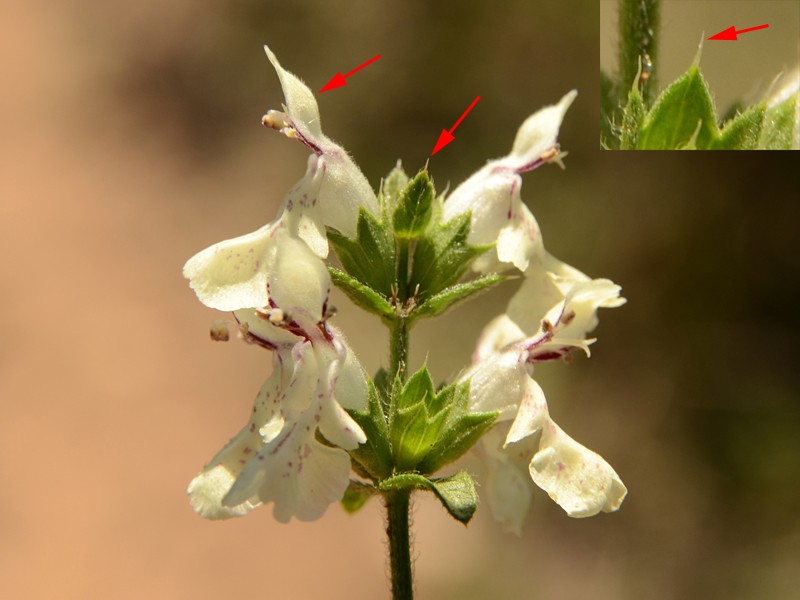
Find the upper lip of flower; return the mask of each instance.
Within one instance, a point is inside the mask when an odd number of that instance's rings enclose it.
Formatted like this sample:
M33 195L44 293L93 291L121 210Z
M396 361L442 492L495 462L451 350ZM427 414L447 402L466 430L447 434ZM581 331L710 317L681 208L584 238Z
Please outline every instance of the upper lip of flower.
M561 159L565 154L560 152L557 137L564 114L576 96L574 89L565 95L557 104L543 108L527 119L519 129L509 154L491 161L456 188L446 199L443 208L445 221L469 210L472 211L472 228L469 239L472 244L497 244L494 252L479 258L472 267L481 272L496 270L501 263L511 263L521 271L525 271L531 259L542 251L541 238L537 222L521 198L521 174L553 161L562 166Z

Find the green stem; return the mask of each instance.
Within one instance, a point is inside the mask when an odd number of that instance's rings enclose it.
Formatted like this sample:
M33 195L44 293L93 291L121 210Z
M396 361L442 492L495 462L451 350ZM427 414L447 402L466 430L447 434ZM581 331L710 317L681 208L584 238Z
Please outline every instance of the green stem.
M409 329L407 319L400 317L396 317L390 325L390 374L393 376L398 375L402 381L406 380L409 339Z
M634 83L641 59L642 75L640 79L640 87L646 106L651 106L657 92L656 73L660 11L660 0L619 0L618 8L619 54L619 61L621 93L626 94Z
M413 600L413 579L411 561L409 528L410 490L404 489L386 493L385 500L387 515L387 534L389 549L393 600Z

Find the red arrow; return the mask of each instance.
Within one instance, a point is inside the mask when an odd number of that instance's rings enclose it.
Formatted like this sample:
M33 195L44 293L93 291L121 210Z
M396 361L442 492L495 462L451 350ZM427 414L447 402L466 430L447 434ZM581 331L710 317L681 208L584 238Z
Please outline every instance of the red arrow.
M321 93L347 85L346 84L346 78L349 77L365 67L379 59L382 56L379 54L344 75L339 72L337 72L332 78L320 91Z
M734 27L730 27L708 38L708 40L726 40L737 41L737 35L756 30L767 28L768 24L762 25L737 31Z
M453 135L454 130L455 130L480 99L480 96L477 96L470 105L451 128L448 131L443 129L433 150L431 156L435 155L439 151L455 139Z

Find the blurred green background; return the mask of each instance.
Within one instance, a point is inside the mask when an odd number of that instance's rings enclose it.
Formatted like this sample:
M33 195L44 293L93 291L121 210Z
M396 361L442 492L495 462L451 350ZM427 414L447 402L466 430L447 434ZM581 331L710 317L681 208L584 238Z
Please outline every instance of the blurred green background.
M549 251L594 276L609 277L623 286L627 306L603 313L592 358L537 368L554 417L570 435L607 458L630 489L620 513L573 521L538 490L522 539L500 533L484 504L468 529L456 523L431 499L420 495L414 520L419 598L793 599L800 584L800 399L798 395L798 153L601 153L598 149L598 2L456 2L105 2L77 0L59 6L38 0L13 4L2 24L3 134L0 143L0 295L6 315L0 354L0 478L0 595L10 598L386 598L382 515L376 502L351 518L334 506L318 523L279 525L266 507L236 522L208 523L193 514L184 496L185 484L245 421L254 395L269 372L270 356L242 343L208 343L208 323L219 316L198 303L179 273L183 262L197 250L270 221L285 192L304 172L306 151L259 125L261 113L282 103L280 86L260 46L268 42L285 66L316 88L380 52L384 56L337 91L318 96L325 132L350 150L374 186L400 158L410 173L424 165L441 129L450 126L477 94L482 99L457 131L457 140L429 162L438 189L456 185L490 158L505 155L523 118L575 87L580 92L561 129L567 171L550 166L525 176L522 194L539 220ZM467 362L481 327L506 305L513 284L414 331L413 361L427 360L436 378L451 378ZM371 370L388 361L381 325L337 297L338 321Z

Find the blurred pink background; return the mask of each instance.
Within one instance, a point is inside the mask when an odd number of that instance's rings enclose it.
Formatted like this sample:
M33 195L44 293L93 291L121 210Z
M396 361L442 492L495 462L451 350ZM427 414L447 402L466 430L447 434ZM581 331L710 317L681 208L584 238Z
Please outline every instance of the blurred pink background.
M33 2L7 6L0 30L3 84L0 150L0 300L5 315L0 353L0 597L18 599L386 598L383 519L378 501L351 517L334 505L319 522L280 525L265 506L243 519L209 523L193 514L183 492L189 480L242 425L271 364L269 354L240 343L216 344L208 341L208 324L221 316L199 304L180 274L185 259L213 242L252 230L271 219L284 194L304 171L305 151L259 125L261 113L282 103L279 84L259 45L267 41L285 65L318 89L333 75L382 52L383 58L339 90L319 97L326 131L351 151L375 187L400 156L410 173L422 167L438 135L478 93L483 101L460 127L458 139L430 163L438 188L456 184L488 158L506 153L524 117L576 86L580 94L561 131L569 170L545 169L526 176L523 194L538 216L550 251L592 274L621 282L630 305L603 313L594 357L537 371L556 419L572 436L609 459L631 492L620 513L573 521L539 491L522 539L501 533L484 505L467 529L455 522L430 497L418 494L414 523L418 598L789 599L800 585L796 352L796 209L787 188L797 156L709 158L702 165L671 154L656 158L597 152L597 3L420 4L291 2ZM426 358L439 379L453 376L468 358L478 331L505 303L511 290L500 290L434 324L423 324L413 341L416 364ZM383 327L338 297L338 319L371 370L386 362Z

